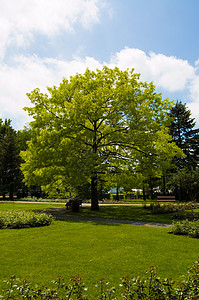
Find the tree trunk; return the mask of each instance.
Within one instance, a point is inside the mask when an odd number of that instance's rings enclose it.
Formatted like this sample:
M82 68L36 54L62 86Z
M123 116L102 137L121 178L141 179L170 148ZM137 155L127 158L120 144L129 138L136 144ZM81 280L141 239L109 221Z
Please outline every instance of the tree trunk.
M143 184L143 200L146 201L145 186Z
M97 183L98 178L97 174L98 173L94 170L92 174L91 181L91 210L95 211L99 210L98 198ZM94 154L97 155L97 121L94 121L93 128L94 126L93 133L94 131L93 142L92 149ZM94 167L96 166L95 164Z
M98 198L97 183L97 175L96 175L92 177L91 180L91 210L95 211L99 210Z
M14 199L14 194L12 190L11 190L9 194L9 199L12 200Z
M117 184L116 193L116 200L119 201L119 188Z

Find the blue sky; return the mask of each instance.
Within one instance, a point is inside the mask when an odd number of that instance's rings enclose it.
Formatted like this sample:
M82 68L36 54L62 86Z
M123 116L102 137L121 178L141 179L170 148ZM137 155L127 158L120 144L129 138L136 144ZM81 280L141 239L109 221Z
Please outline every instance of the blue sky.
M169 97L170 100L180 100L187 104L199 126L199 17L199 0L193 0L61 0L31 0L27 1L21 0L0 0L0 88L1 92L0 103L0 118L11 118L13 127L20 130L29 120L27 113L23 111L23 107L30 105L26 93L38 87L44 92L46 87L59 84L63 77L68 77L78 72L82 74L87 67L94 70L105 64L111 67L117 66L122 69L135 68L135 72L141 73L141 80L153 81L156 86L157 92L162 92L164 98Z

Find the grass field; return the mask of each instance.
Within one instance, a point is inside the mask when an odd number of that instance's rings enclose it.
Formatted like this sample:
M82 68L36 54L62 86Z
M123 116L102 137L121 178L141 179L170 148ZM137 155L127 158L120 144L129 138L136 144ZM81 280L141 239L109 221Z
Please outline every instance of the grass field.
M199 246L199 240L181 236L175 236L169 233L169 228L162 228L128 225L104 224L88 221L55 221L52 225L48 227L5 230L0 230L0 283L3 279L7 279L13 275L22 278L29 278L34 282L47 284L60 275L67 279L74 275L79 274L84 276L87 286L94 285L97 280L103 277L117 285L121 277L128 274L132 276L143 275L148 266L153 266L157 267L159 274L164 277L172 277L177 279L182 275L186 273L187 268L196 260L198 260ZM14 204L0 203L0 210L13 209L21 210L28 209L45 209L51 207L56 207L59 205L47 204ZM135 211L135 216L138 212L137 207L134 207ZM116 214L112 208L106 207L108 209ZM127 206L125 213L130 209ZM104 214L107 215L107 210L104 210ZM131 214L133 214L133 208L131 208ZM121 216L122 219L126 216Z
M147 209L145 209L141 206L115 206L108 205L104 206L100 206L100 210L96 212L92 211L91 211L90 207L85 207L81 208L79 213L76 214L82 216L87 217L108 218L115 219L128 220L149 222L168 223L168 224L172 223L172 214L163 214L165 215L153 214L152 215L151 210ZM68 211L66 213L73 214L72 212Z
M62 207L65 205L63 204L45 203L40 202L38 203L21 203L14 201L7 201L9 202L4 201L2 202L0 202L0 211L17 210L17 211L31 210L43 210L51 208Z

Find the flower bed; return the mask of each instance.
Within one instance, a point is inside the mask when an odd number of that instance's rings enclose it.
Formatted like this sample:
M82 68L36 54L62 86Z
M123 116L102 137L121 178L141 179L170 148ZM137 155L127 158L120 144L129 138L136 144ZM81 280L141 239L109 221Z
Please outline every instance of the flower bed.
M111 287L109 282L105 281L103 278L99 280L96 286L96 294L94 295L85 287L83 277L78 275L71 278L69 282L65 282L63 278L59 277L54 281L55 287L51 288L40 285L35 286L27 280L21 281L14 276L9 280L4 282L5 286L0 292L0 299L55 299L59 300L66 299L110 299L154 299L159 300L174 299L178 300L189 299L199 299L199 262L195 262L191 268L189 268L187 276L185 276L181 282L176 282L171 279L162 279L157 276L156 270L154 267L150 267L147 271L145 276L136 278L131 278L127 276L121 278L121 282L118 287Z

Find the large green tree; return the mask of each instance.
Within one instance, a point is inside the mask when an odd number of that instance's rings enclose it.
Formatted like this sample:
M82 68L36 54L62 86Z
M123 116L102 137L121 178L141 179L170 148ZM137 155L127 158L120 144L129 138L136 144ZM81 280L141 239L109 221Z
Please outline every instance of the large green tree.
M78 74L69 80L64 79L58 87L47 88L49 94L42 94L38 88L27 95L33 105L26 109L33 120L30 124L35 134L28 144L28 150L23 152L22 156L25 162L22 167L27 185L40 184L48 191L54 188L60 190L67 186L79 186L91 182L91 210L98 210L98 184L109 174L114 173L116 169L121 169L127 165L138 165L140 157L158 156L162 146L165 151L170 151L170 157L179 150L171 141L167 128L169 119L168 113L172 105L167 99L163 100L160 94L156 94L154 85L141 82L138 75L132 70L121 71L117 68L111 69L105 67L94 72L87 69L83 75Z

